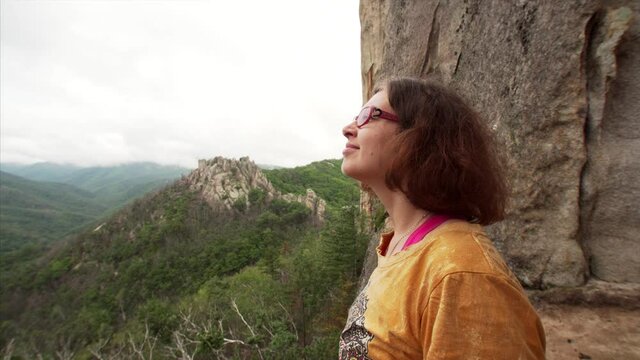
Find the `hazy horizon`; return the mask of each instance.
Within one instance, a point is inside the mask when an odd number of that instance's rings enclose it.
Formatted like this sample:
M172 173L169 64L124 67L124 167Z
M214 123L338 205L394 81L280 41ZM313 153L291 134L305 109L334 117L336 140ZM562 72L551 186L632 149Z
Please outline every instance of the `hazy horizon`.
M28 163L10 162L0 161L0 166L14 166L25 167L42 164L50 164L58 166L76 167L80 169L96 167L114 167L138 164L152 164L162 166L171 166L180 167L188 169L194 169L198 167L197 160L210 160L218 156L210 157L196 160L196 164L190 167L179 164L163 164L152 161L133 161L109 164L93 165L79 165L71 163L66 163L47 161L43 161ZM307 163L291 166L286 166L270 163L262 163L256 162L251 156L247 155L246 156L234 157L224 157L237 160L242 157L247 157L258 166L265 166L283 168L291 168L301 166L305 166L315 162L327 160L337 160L342 159L338 157L313 160Z

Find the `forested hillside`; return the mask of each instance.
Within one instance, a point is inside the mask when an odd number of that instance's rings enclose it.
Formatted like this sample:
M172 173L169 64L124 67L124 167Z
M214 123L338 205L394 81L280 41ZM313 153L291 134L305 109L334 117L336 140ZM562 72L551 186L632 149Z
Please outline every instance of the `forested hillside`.
M175 166L165 166L152 163L133 163L109 167L96 167L82 168L77 166L48 163L38 163L30 165L1 164L0 179L0 261L5 266L10 266L16 261L26 261L43 252L54 242L79 231L98 219L116 210L134 199L168 184L189 170Z
M196 359L228 358L257 359L322 359L336 357L339 332L344 324L362 262L366 242L357 232L357 184L348 182L338 172L329 177L318 165L331 164L339 170L340 161L327 161L292 170L289 185L303 188L314 182L324 189L313 189L326 196L329 206L322 226L312 218L310 210L303 204L265 196L261 188L252 189L247 197L248 205L225 211L214 210L184 179L159 192L136 201L108 219L96 230L88 230L29 266L12 269L2 276L2 346L16 355L31 359L41 353L46 358L57 352L60 358L127 358L135 355L139 358L173 359L178 357ZM274 182L276 189L284 193L290 190Z
M39 182L29 180L0 171L0 256L28 244L36 245L42 247L44 243L59 239L92 221L107 210L107 207L96 200L96 195L71 185L51 182Z

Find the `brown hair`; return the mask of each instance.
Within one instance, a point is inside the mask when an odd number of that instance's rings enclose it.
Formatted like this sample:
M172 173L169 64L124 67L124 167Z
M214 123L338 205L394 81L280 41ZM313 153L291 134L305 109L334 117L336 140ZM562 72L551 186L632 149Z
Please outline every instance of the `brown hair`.
M415 206L432 212L451 215L487 225L503 219L508 193L500 160L495 148L493 136L477 113L457 94L441 85L428 81L411 78L396 78L386 82L385 86L391 106L400 119L400 131L390 144L395 156L385 177L387 186L392 189L400 189Z

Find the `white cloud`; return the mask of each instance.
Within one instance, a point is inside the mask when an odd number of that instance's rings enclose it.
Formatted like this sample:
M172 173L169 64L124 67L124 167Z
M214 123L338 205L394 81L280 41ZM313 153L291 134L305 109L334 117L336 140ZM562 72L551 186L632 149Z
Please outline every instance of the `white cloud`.
M1 3L1 41L0 142L1 160L20 162L49 161L93 165L145 160L195 166L197 158L251 156L256 162L292 166L327 158L338 158L344 142L340 131L361 105L358 4L357 0L316 2L284 1L223 2L209 1L30 1L6 0Z

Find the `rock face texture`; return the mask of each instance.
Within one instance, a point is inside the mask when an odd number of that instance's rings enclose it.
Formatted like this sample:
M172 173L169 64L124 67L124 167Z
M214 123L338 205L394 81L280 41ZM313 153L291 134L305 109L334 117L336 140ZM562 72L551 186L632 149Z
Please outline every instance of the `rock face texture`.
M600 13L591 20L592 41L587 53L587 87L589 103L588 120L585 129L585 140L587 151L587 161L583 175L581 205L584 244L591 258L591 270L594 275L604 280L615 281L640 282L640 240L638 235L640 228L640 211L637 204L640 199L640 42L640 3L636 1L632 12L629 8L620 8Z
M326 208L326 202L322 199L317 196L315 192L311 189L306 189L306 195L285 194L281 196L283 199L291 202L295 201L304 204L320 219L324 219L324 216Z
M487 229L522 283L533 288L582 285L590 275L613 282L640 282L640 212L635 206L640 199L640 157L632 155L640 153L640 2L632 0L609 1L587 0L548 1L414 0L361 0L363 98L369 98L377 83L389 77L407 75L438 80L456 89L478 109L495 133L504 152L513 196L506 220Z
M237 208L238 202L243 202L245 208L250 208L249 194L252 189L258 189L264 192L266 201L278 198L292 202L300 202L309 208L317 221L323 222L326 204L324 200L318 197L312 189L308 189L306 195L282 194L275 189L255 163L247 157L243 157L237 160L220 157L208 160L199 160L198 168L183 179L188 185L190 189L199 192L210 206L215 209L225 211L232 211Z
M199 192L208 203L212 207L219 210L232 210L236 201L244 199L249 207L248 196L251 189L256 188L264 191L268 200L273 199L276 193L276 191L271 184L257 166L247 157L243 157L238 160L219 157L209 160L199 160L198 168L188 175L187 179L190 189Z

